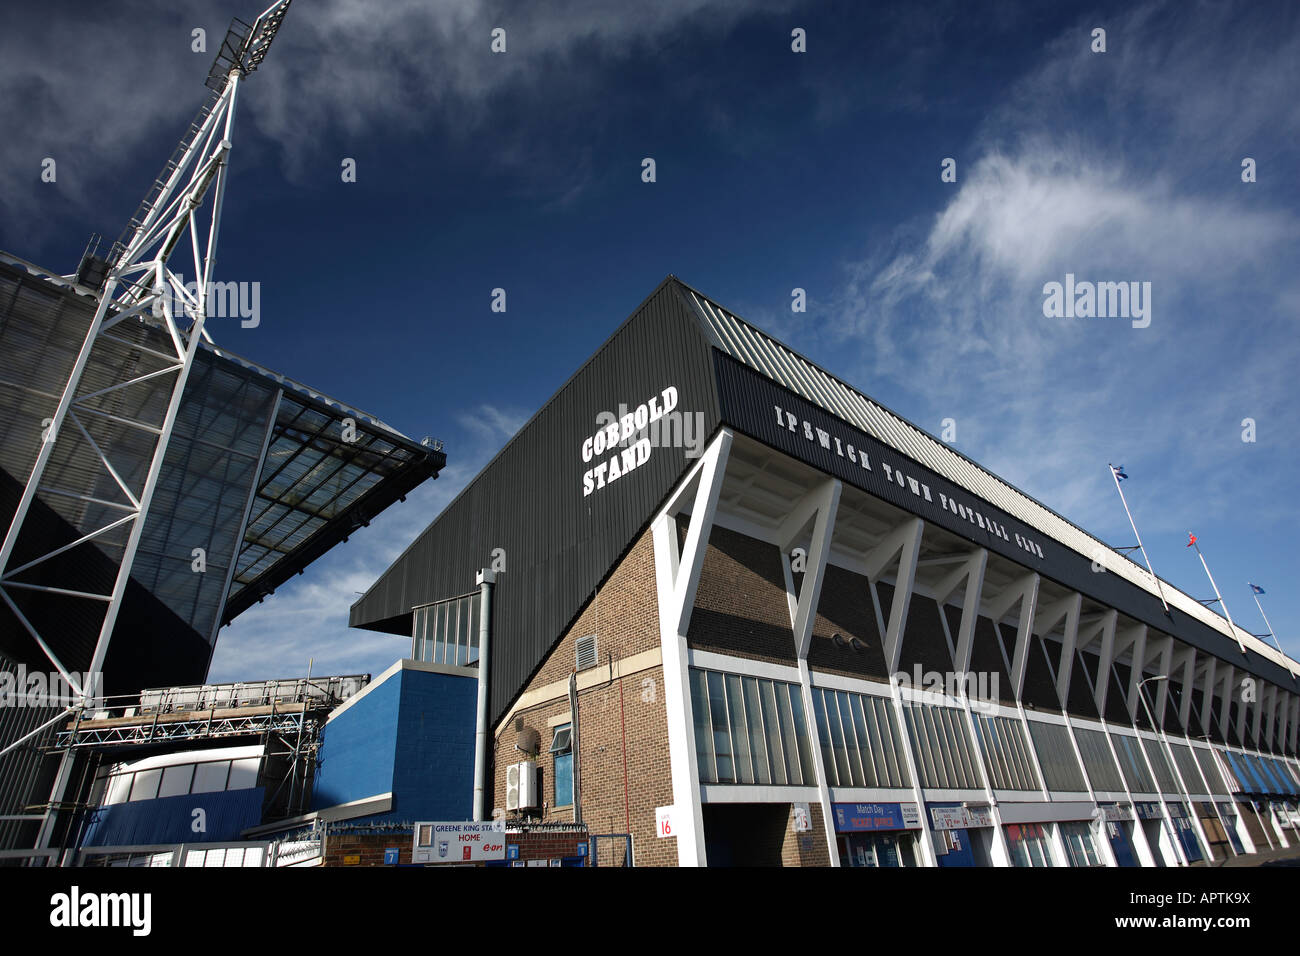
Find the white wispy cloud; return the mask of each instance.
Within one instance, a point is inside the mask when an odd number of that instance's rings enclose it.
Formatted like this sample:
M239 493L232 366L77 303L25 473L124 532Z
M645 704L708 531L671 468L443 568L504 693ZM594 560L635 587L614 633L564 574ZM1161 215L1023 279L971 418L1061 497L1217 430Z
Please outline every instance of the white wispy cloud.
M482 161L545 181L552 201L565 202L591 178L590 166L566 153L559 163L524 123L554 122L557 104L567 104L575 122L599 123L599 116L572 106L601 96L600 78L627 56L648 51L674 30L721 36L739 21L789 6L792 0L668 0L652 4L583 0L518 5L504 13L484 0L319 0L291 7L266 62L243 95L239 123L254 126L265 138L260 144L241 134L241 156L259 147L273 149L286 175L301 181L326 137L350 139L380 162L402 149L404 141L433 134L457 144L489 131ZM113 210L98 209L109 196L123 224L142 194L119 194L121 172L155 153L158 168L203 99L202 81L228 25L227 12L251 22L263 0L215 9L205 0L124 0L62 14L38 3L8 5L0 42L0 169L0 223L25 222L29 242L55 209L112 223ZM501 96L521 97L533 107L519 112L520 122L493 129ZM60 171L56 185L40 183L41 159L55 157ZM492 30L506 29L506 53L491 52ZM206 53L192 51L194 28L207 31Z
M1087 528L1118 531L1106 460L1146 466L1150 499L1196 507L1202 516L1228 510L1256 451L1240 442L1240 419L1252 415L1287 433L1299 424L1292 399L1300 342L1291 331L1298 285L1292 264L1300 244L1300 221L1294 203L1269 202L1259 186L1240 182L1241 156L1268 156L1273 177L1281 177L1278 158L1293 154L1300 118L1292 96L1281 102L1264 92L1299 88L1300 39L1261 16L1243 16L1240 8L1195 5L1195 16L1173 16L1186 5L1155 3L1107 19L1109 53L1095 56L1087 48L1090 20L1063 31L987 116L975 138L959 152L959 178L932 219L902 223L882 246L845 264L844 279L825 309L810 315L794 335L796 347L833 358L832 367L936 434L944 417L957 419L957 447ZM1133 329L1127 320L1043 318L1043 285L1070 272L1083 280L1151 281L1154 321L1149 329ZM1264 523L1283 514L1290 468L1279 465L1285 448L1276 432L1270 452L1277 467L1253 474L1254 487L1276 492L1257 503L1253 518ZM1148 511L1151 531L1181 529L1187 510Z

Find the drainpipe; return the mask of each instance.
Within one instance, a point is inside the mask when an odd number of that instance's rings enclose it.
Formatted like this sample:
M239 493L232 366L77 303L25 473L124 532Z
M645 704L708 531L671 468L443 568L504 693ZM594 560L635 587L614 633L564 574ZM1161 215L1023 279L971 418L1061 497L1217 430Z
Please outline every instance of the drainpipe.
M480 605L477 714L475 745L473 811L473 821L480 822L484 820L484 806L486 779L486 761L488 708L489 647L492 588L495 582L495 571L484 568L477 573L476 582L480 588Z
M573 762L573 788L574 824L582 824L579 721L576 670L571 673L569 681L569 699L571 715L571 743Z

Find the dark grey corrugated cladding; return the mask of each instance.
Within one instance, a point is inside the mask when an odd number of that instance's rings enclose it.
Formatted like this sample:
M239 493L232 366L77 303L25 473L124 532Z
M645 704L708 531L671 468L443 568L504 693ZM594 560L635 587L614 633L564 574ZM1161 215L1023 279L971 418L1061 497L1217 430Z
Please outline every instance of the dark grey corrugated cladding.
M1221 629L1226 622L1165 582L1174 617L1167 618L1143 571L1119 556L1111 574L1091 573L1092 548L1105 546L1044 506L671 276L558 392L352 609L352 625L409 634L412 606L468 591L475 570L488 564L493 547L506 549L509 568L498 591L497 645L505 657L493 657L493 716L499 717L612 566L643 529L689 463L680 449L659 449L646 467L589 498L582 498L580 441L595 428L594 414L623 402L633 406L669 383L681 388L683 408L703 410L710 435L720 422L991 549L1153 627L1289 689L1300 687L1269 649L1239 630L1252 652L1246 657ZM769 399L776 393L782 406L811 419L856 429L860 444L928 479L930 485L993 515L1009 530L1044 542L1046 558L1040 561L937 506L925 507L875 474L843 473L843 461L775 429Z
M412 607L473 589L476 570L491 565L493 550L503 549L507 566L495 590L491 686L493 719L499 719L601 582L620 559L694 461L683 447L655 447L647 461L613 482L584 496L584 473L610 454L583 460L582 445L598 428L597 414L635 407L671 387L678 389L677 413L694 413L691 436L702 445L719 422L711 347L674 277L668 277L631 315L351 608L351 625L409 635Z
M1285 688L1300 690L1300 686L1286 668L1257 654L1244 657L1235 641L1174 605L1167 617L1157 595L1113 573L1094 573L1091 557L1047 539L1038 528L980 499L966 489L850 425L747 366L722 353L715 353L722 418L729 427L766 445L782 451L902 509L1008 559L1194 647ZM875 464L871 472L851 464L833 451L775 424L774 403L817 428L824 427L867 452ZM997 520L1011 536L1020 535L1043 542L1045 558L1037 559L1021 548L941 506L941 496L977 505L983 515ZM886 478L882 463L903 470L930 490L933 501L925 501Z

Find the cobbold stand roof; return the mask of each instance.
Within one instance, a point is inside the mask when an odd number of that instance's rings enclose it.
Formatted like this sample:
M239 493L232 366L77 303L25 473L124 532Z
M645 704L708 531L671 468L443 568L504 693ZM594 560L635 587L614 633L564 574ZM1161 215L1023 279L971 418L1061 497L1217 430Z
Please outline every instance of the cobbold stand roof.
M413 607L467 592L496 549L504 549L508 567L495 586L491 688L494 719L501 716L586 602L690 469L699 446L723 426L828 474L1207 653L1287 689L1300 690L1284 656L1165 581L1158 589L1148 572L1092 535L671 275L664 281L538 412L351 609L351 625L409 636ZM671 395L673 415L690 416L702 434L693 450L684 442L652 442L653 450L600 456L594 446L604 427L645 404L652 395L661 411ZM1108 573L1094 574L1091 564L1101 553ZM598 459L606 472L591 474Z

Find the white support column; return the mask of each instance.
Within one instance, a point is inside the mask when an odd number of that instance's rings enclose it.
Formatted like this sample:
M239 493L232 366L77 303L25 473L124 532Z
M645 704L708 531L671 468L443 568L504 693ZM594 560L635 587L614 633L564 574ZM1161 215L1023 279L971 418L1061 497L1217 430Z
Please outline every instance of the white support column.
M1265 682L1261 679L1257 681L1257 687L1256 698L1253 704L1253 717L1251 723L1251 733L1255 747L1260 750L1264 749L1262 745L1261 734L1263 713L1268 699L1271 695L1272 685Z
M678 866L702 866L707 864L703 825L701 795L689 684L687 632L733 436L729 430L723 429L653 521L657 590L674 808L673 824L677 833ZM685 545L679 550L676 516L690 500L691 513Z
M1082 597L1077 591L1065 598L1039 610L1035 615L1034 630L1043 640L1046 650L1046 638L1064 618L1061 658L1056 676L1056 690L1063 710L1065 709L1078 634Z
M1139 625L1124 632L1124 643L1131 642L1132 647L1130 675L1127 691L1126 702L1130 723L1136 724L1136 714L1138 707L1137 693L1143 676L1146 659L1147 629L1146 625Z
M1256 748L1262 751L1271 749L1265 745L1269 743L1267 735L1272 726L1272 711L1275 699L1275 684L1262 682L1262 688L1259 695L1253 731Z
M1220 721L1221 729L1226 736L1230 729L1231 707L1235 695L1234 691L1235 667L1231 664L1225 664L1222 672L1221 681L1222 685Z
M1173 637L1165 636L1156 638L1151 644L1153 652L1152 659L1158 659L1157 671L1159 675L1164 675L1166 679L1157 683L1154 713L1153 718L1156 723L1156 731L1163 729L1170 682L1173 678L1171 671L1173 652Z
M1233 857L1239 854L1227 836L1230 830L1236 831L1235 827L1229 828L1229 821L1220 810L1216 792L1211 786L1199 759L1197 758L1198 748L1194 745L1190 735L1185 735L1184 740L1191 751L1194 763L1203 786L1202 792L1208 796L1210 804L1225 834L1226 848L1224 855L1226 860L1230 853ZM1207 834L1205 843L1207 854L1212 860L1213 856Z
M789 518L783 523L779 533L779 545L783 558L788 566L790 549L811 520L813 525L805 572L800 592L797 596L790 592L792 603L792 626L797 656L802 659L807 655L829 554L835 518L842 489L841 482L832 478L804 497Z
M1208 735L1210 731L1213 710L1214 696L1217 678L1217 667L1218 659L1213 655L1208 655L1202 688L1203 694L1203 705L1201 717L1203 735Z
M1110 674L1115 654L1117 612L1113 609L1106 612L1101 625L1101 640L1096 681L1094 688L1094 699L1099 717L1104 718L1110 682Z
M955 646L954 669L957 674L964 675L969 669L973 643L973 637L981 600L985 570L987 566L988 551L982 548L971 553L962 566L942 581L936 591L936 601L941 609L948 599L964 581L965 587L961 619Z
M1295 722L1293 712L1293 706L1300 701L1295 695L1285 691L1281 696L1280 712L1281 716L1281 724L1277 737L1279 751L1285 753L1292 749L1291 742L1291 735Z
M821 484L797 503L791 514L782 524L778 537L795 649L797 656L805 723L812 752L829 860L833 867L841 866L827 774L812 697L811 677L807 658L825 573L842 486L838 480L831 479ZM789 551L811 520L813 527L801 587L796 595Z
M1275 746L1275 752L1280 754L1285 753L1287 737L1289 710L1290 694L1283 689L1279 688L1276 694L1276 702L1274 724L1274 728L1271 734L1272 740Z
M907 615L914 586L917 557L919 553L924 524L920 518L913 518L891 531L865 560L866 575L873 590L881 572L898 556L898 567L889 616L884 628L884 648L887 670L892 676L898 668Z
M1110 731L1110 724L1102 717L1101 721L1112 759L1120 770L1120 776L1129 806L1133 813L1132 829L1133 835L1132 846L1140 865L1144 867L1157 867L1155 852L1146 838L1137 809L1137 801L1134 797L1127 776L1124 771L1125 764L1120 758ZM1122 829L1126 821L1114 821ZM1158 797L1158 784L1153 781L1153 787L1157 788Z
M1013 606L1019 604L1019 615L1011 666L1011 676L1014 699L1020 700L1030 643L1040 581L1039 574L1030 573L1013 582L999 595L991 600L988 608L989 616L997 625L1008 614Z
M1195 682L1196 651L1194 647L1189 646L1180 652L1178 659L1173 666L1173 670L1177 671L1181 667L1182 675L1181 679L1182 695L1179 704L1179 716L1181 725L1184 731L1190 733L1191 706ZM1171 673L1170 680L1174 679Z
M1248 746L1247 726L1249 706L1245 700L1239 680L1234 689L1234 693L1237 698L1238 708L1237 714L1238 724L1238 734L1243 746ZM1255 680L1249 674L1243 671L1241 680ZM1256 693L1258 693L1258 685L1256 685Z

